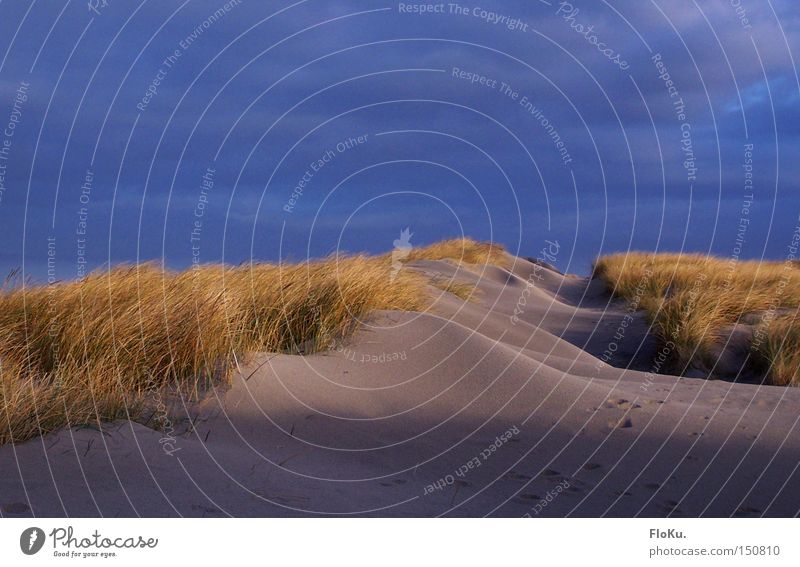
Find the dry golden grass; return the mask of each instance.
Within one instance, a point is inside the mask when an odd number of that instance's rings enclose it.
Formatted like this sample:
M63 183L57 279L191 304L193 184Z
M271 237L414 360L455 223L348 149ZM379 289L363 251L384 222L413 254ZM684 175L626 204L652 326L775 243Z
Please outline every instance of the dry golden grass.
M426 247L411 249L405 261L424 260L441 260L446 259L465 264L491 264L506 267L509 261L504 248L500 245L492 243L479 243L470 239L458 238L439 242Z
M455 282L451 280L435 280L430 283L436 288L455 295L465 301L472 301L474 302L478 300L477 295L478 290L475 285L459 282Z
M768 383L784 385L797 383L798 347L800 343L800 326L795 319L782 317L782 312L800 306L800 270L791 262L735 262L703 255L630 253L601 257L594 263L594 275L603 279L612 293L629 301L635 306L647 312L657 334L671 349L673 370L682 370L690 366L709 369L714 365L713 353L733 324L760 320L753 335L752 350L755 364L766 369Z
M779 317L769 323L764 323L757 331L754 349L761 359L762 365L766 367L771 377L771 383L775 385L800 385L800 323L796 314Z
M351 332L363 316L376 309L425 310L430 302L424 278L412 270L394 270L389 256L339 257L291 265L254 264L235 267L204 265L182 272L167 271L154 264L123 266L92 274L80 280L47 286L7 285L0 293L0 443L19 442L66 425L91 424L117 418L136 417L153 394L169 387L194 396L214 381L224 381L249 352L302 352L324 349ZM415 251L416 256L490 261L499 247L463 240L459 248L449 243Z

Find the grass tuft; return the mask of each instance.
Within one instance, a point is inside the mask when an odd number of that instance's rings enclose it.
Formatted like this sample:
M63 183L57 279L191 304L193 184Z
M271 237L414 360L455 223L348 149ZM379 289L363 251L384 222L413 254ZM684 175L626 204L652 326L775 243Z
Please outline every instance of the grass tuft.
M754 367L767 368L766 381L776 385L799 385L797 368L800 363L800 322L784 313L800 306L800 270L791 262L739 262L701 255L633 253L600 257L593 266L593 275L602 279L613 294L629 301L633 306L646 312L658 336L668 348L671 358L670 370L679 371L692 367L708 370L716 363L714 356L734 324L749 324L753 329L751 348Z
M460 238L442 241L425 247L412 249L406 258L407 261L424 260L453 260L465 264L491 264L506 267L509 263L509 258L501 244L479 242L464 238Z
M97 424L102 421L137 416L155 395L169 387L195 397L212 383L228 380L232 371L251 352L306 352L325 349L354 330L360 320L373 310L427 310L431 299L426 291L427 279L410 269L397 270L388 255L372 257L359 255L289 265L255 264L232 267L205 264L179 273L152 264L120 266L74 281L41 286L7 284L0 292L0 444L23 441L66 425ZM467 240L455 240L412 251L412 258L452 259L469 263L498 260L500 247Z

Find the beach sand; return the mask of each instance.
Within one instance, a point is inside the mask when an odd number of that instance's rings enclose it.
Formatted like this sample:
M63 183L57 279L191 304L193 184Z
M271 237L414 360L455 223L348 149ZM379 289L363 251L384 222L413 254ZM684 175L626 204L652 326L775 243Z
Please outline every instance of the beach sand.
M510 270L489 266L465 270L448 261L422 261L406 266L436 279L477 284L478 300L465 301L432 286L438 299L429 313L375 312L353 336L330 351L306 356L264 353L251 356L229 386L216 388L200 403L169 402L170 418L159 431L136 422L115 421L96 428L73 428L0 449L0 506L3 516L302 516L306 515L578 517L795 516L800 510L800 390L651 373L658 348L642 315L611 299L600 281L565 275L516 257ZM615 356L605 365L598 359L612 350Z

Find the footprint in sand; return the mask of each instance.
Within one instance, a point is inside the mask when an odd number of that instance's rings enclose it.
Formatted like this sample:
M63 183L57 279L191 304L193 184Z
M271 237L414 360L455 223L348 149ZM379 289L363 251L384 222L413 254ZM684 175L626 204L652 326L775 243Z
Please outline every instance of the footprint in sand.
M203 512L203 516L209 515L216 516L221 516L226 515L222 511L217 508L213 507L206 506L201 504L196 504L191 507L200 510Z
M681 514L682 510L678 507L679 503L674 500L667 500L660 504L661 509L669 513L674 513Z
M3 513L19 515L17 514L23 514L29 511L29 507L25 504L20 502L15 502L13 503L5 504L0 507Z

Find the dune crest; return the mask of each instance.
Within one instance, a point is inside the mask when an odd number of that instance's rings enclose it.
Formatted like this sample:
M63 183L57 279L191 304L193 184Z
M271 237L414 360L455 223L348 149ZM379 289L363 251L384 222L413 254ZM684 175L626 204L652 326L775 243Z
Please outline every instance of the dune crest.
M0 465L11 473L0 478L0 504L7 515L280 516L288 515L467 516L792 516L800 510L800 485L794 481L800 456L800 391L796 389L679 377L654 372L659 347L643 314L610 296L602 281L571 276L507 255L501 265L465 265L443 259L414 258L401 269L432 282L473 286L475 296L466 301L437 284L427 289L436 299L427 311L375 310L349 339L332 341L324 351L304 356L276 353L256 354L227 384L218 384L201 402L165 398L160 430L135 422L119 420L93 428L62 429L38 440L0 447Z

